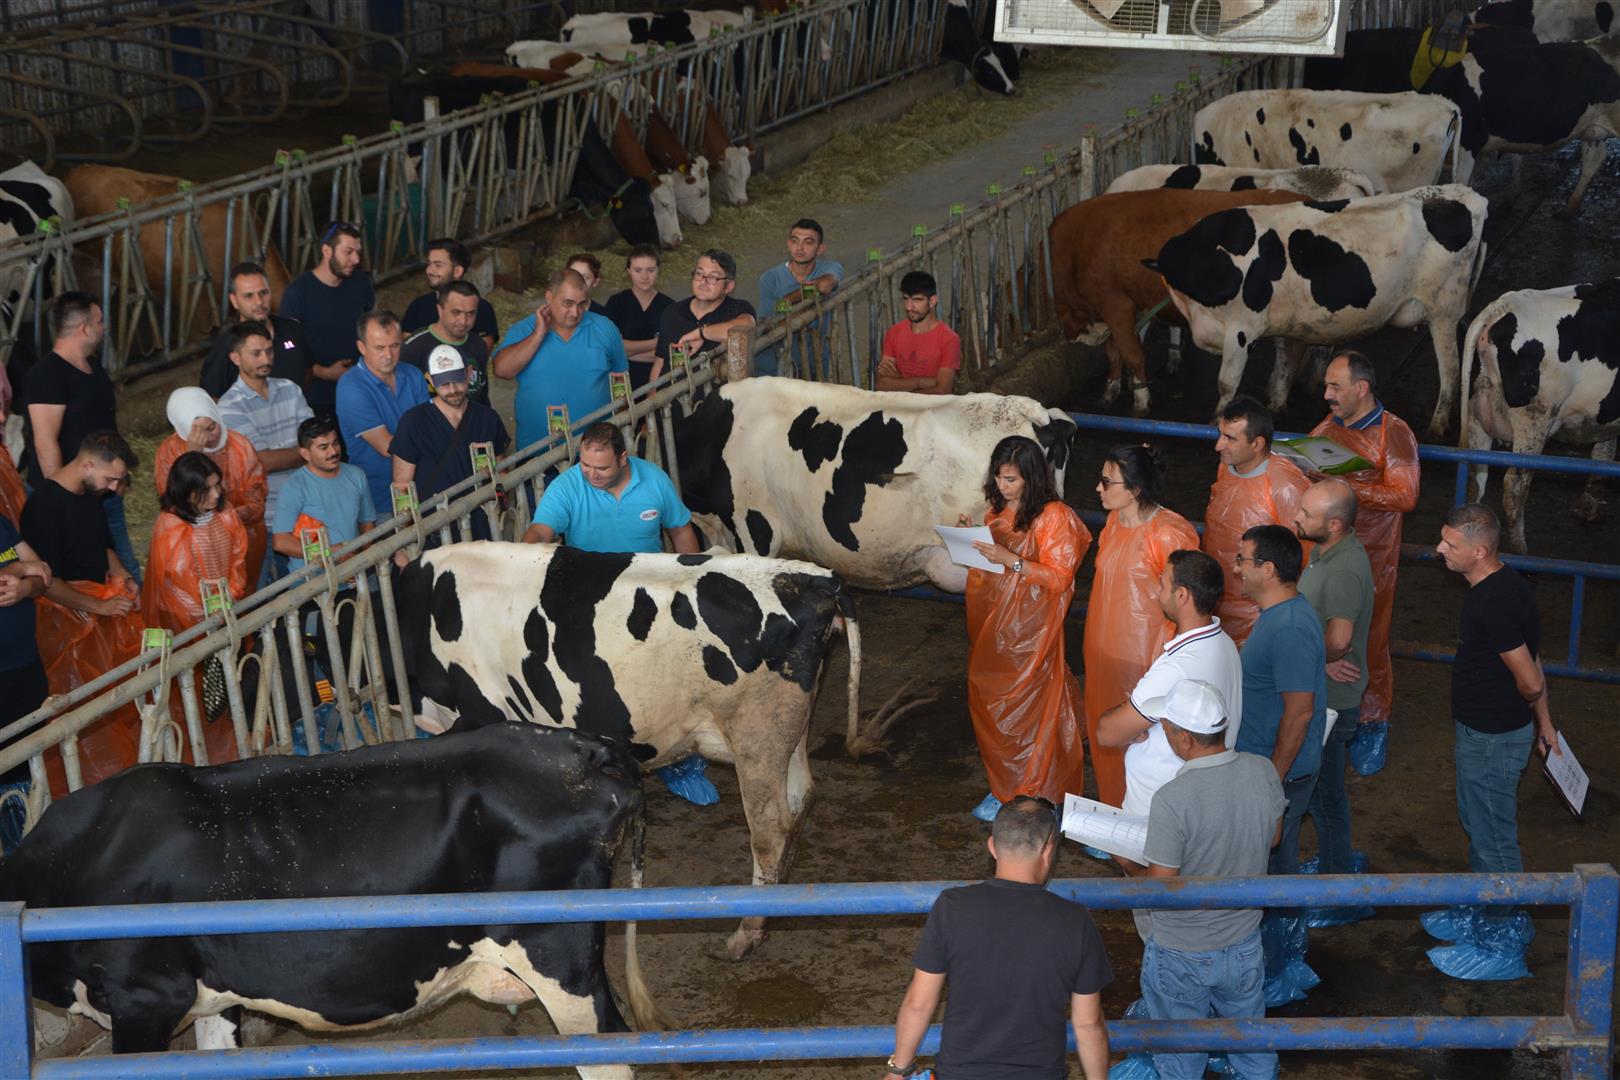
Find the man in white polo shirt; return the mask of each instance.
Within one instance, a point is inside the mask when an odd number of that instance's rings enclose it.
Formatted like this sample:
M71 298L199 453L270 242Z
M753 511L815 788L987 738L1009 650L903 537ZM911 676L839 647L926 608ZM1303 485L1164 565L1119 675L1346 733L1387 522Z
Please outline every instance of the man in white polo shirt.
M1198 550L1172 551L1161 577L1159 602L1165 616L1176 624L1176 633L1134 688L1128 700L1104 713L1099 722L1098 739L1104 746L1125 746L1126 793L1122 807L1128 814L1147 816L1155 792L1179 772L1183 763L1169 745L1162 728L1144 707L1146 702L1164 696L1176 683L1189 679L1208 683L1222 695L1230 722L1224 736L1228 749L1235 744L1241 716L1242 668L1238 650L1213 613L1221 600L1224 580L1220 565L1210 556Z

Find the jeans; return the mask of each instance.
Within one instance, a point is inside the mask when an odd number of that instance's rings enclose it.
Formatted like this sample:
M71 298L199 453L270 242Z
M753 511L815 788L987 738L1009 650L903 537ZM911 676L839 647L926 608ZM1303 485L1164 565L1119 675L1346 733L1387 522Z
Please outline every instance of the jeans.
M1152 1020L1204 1020L1213 1012L1219 1018L1262 1018L1265 1014L1263 987L1263 950L1259 932L1219 951L1194 952L1171 949L1150 940L1146 945L1140 975L1141 993ZM1202 1080L1207 1062L1208 1053L1152 1054L1152 1058L1162 1080ZM1227 1058L1239 1080L1270 1080L1277 1076L1278 1058L1274 1052L1231 1052Z
M1353 873L1350 808L1345 787L1345 773L1349 746L1356 734L1360 709L1340 709L1336 724L1323 748L1317 783L1309 801L1309 812L1317 831L1319 874Z
M1285 781L1283 789L1287 804L1284 812L1280 842L1273 848L1268 865L1268 874L1296 874L1299 867L1299 838L1301 823L1310 805L1311 799L1319 774L1315 773L1306 776Z
M1522 871L1523 865L1517 834L1517 786L1527 764L1536 731L1533 722L1508 733L1488 734L1454 721L1455 741L1456 796L1460 821L1469 839L1469 862L1471 871L1478 873L1509 873ZM1515 911L1512 905L1486 907L1487 916L1509 916Z
M103 502L104 514L114 542L114 550L120 561L130 573L138 587L143 584L143 573L129 536L125 512L124 497L120 494L111 494L104 497Z

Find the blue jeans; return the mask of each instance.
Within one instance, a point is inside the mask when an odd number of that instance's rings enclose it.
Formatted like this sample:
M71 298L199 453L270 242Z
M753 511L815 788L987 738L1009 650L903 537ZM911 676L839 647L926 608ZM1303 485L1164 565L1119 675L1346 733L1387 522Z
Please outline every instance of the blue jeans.
M1312 795L1318 779L1318 772L1306 776L1285 781L1283 785L1284 794L1287 802L1283 818L1283 829L1280 842L1272 850L1268 866L1268 874L1296 874L1299 868L1299 836L1302 821L1310 805Z
M1527 764L1536 731L1533 723L1511 732L1489 735L1454 720L1455 742L1456 796L1460 821L1469 839L1469 864L1473 873L1517 873L1524 869L1517 834L1517 786ZM1513 906L1488 906L1487 915L1512 915Z
M137 587L143 585L143 575L141 566L130 539L125 513L124 498L121 494L112 494L104 497L103 506L105 517L114 542L114 550L120 561L133 578Z
M1141 993L1152 1020L1204 1020L1212 1013L1219 1018L1261 1018L1265 1015L1262 941L1258 931L1238 943L1216 951L1186 952L1165 947L1150 939L1146 945L1140 975ZM1152 1054L1152 1058L1162 1080L1202 1080L1208 1058L1208 1053ZM1274 1052L1230 1053L1228 1059L1239 1080L1271 1080L1277 1076L1278 1058Z
M1345 773L1349 746L1356 734L1360 711L1358 707L1340 710L1335 726L1323 748L1317 783L1309 801L1309 811L1314 823L1318 840L1318 872L1322 874L1353 873L1350 808L1345 787Z

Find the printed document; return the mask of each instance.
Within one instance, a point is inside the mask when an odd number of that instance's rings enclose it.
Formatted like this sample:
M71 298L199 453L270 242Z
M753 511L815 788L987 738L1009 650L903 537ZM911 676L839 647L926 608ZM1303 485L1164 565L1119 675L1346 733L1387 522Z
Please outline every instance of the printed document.
M1273 445L1274 452L1290 459L1303 470L1329 476L1339 476L1373 468L1372 463L1330 439L1316 436L1295 439L1277 440Z
M998 574L1005 572L1005 567L989 561L972 546L974 542L994 543L989 526L954 527L938 525L934 528L943 541L952 560L957 564Z
M1545 761L1544 771L1555 787L1566 806L1577 819L1581 818L1589 783L1588 776L1575 757L1561 730L1558 734L1558 748L1560 754L1548 756Z
M1145 816L1126 815L1123 810L1069 793L1065 797L1061 828L1065 836L1079 843L1147 865L1144 853L1148 820Z

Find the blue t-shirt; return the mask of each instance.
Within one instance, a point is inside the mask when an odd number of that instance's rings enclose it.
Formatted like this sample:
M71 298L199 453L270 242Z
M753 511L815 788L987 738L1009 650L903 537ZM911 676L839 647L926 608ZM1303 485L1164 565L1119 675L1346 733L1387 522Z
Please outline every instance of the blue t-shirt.
M630 480L618 496L591 486L584 478L577 465L564 471L544 492L533 516L533 523L546 525L562 536L568 546L597 552L658 552L663 550L660 530L677 528L690 523L691 513L681 500L668 476L654 464L633 456L629 457Z
M1286 778L1292 780L1311 775L1319 769L1326 718L1325 646L1320 621L1306 598L1298 595L1261 612L1240 652L1243 672L1242 721L1235 749L1269 758L1274 749L1283 712L1283 692L1313 692L1314 708L1306 735Z
M292 533L300 514L306 514L322 523L327 529L329 543L333 548L360 535L359 525L377 520L365 473L353 464L341 463L336 477L328 478L319 476L306 466L297 470L288 480L279 495L271 528L272 533ZM302 558L289 558L290 569L296 570L305 566Z
M9 606L0 607L0 671L13 671L33 663L38 657L35 633L35 601L30 598ZM15 524L5 517L0 515L0 570L22 558L16 546L23 540Z
M785 261L773 266L759 276L760 304L758 310L761 318L773 318L777 300L787 297L795 304L799 302L803 285L794 275ZM778 363L774 346L758 350L753 360L756 373L766 375L778 374ZM845 273L843 266L836 260L822 258L817 260L808 276L810 281L830 273L841 283ZM820 320L820 330L824 335L829 328L831 315ZM823 340L823 363L825 368L830 347L830 341Z
M359 317L375 306L375 291L369 275L358 271L334 287L325 285L308 270L288 284L281 299L279 315L300 320L312 364L325 366L341 359L358 359L356 328ZM311 375L305 390L307 401L316 414L335 410L335 383Z
M547 406L566 404L571 421L578 430L585 425L578 422L585 416L606 406L611 400L610 372L628 372L628 362L622 338L611 320L587 311L569 341L549 330L532 360L518 375L515 409L517 447L522 450L548 436ZM532 314L511 326L498 345L496 352L533 335L536 320Z
M350 462L363 470L368 481L375 509L380 517L392 517L392 457L379 454L360 434L381 426L393 437L405 412L428 401L425 377L420 369L401 361L395 369L393 388L370 371L363 361L344 374L337 386L337 410L340 427Z

